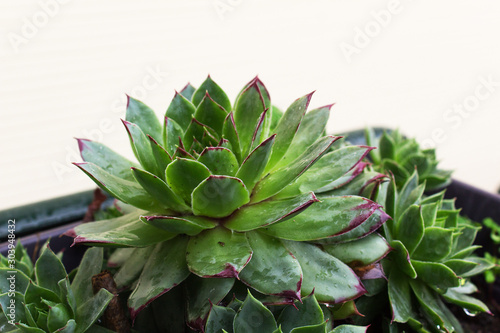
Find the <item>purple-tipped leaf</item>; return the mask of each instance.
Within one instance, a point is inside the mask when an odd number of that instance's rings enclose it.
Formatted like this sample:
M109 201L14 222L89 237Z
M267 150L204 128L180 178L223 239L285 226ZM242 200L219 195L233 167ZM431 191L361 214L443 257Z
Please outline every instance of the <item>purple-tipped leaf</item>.
M224 226L229 229L242 232L252 230L271 225L278 222L292 218L301 213L313 204L318 201L313 192L305 194L303 194L293 198L282 200L272 200L260 202L260 203L243 207L236 212L226 220Z
M135 180L130 172L130 167L138 167L138 164L130 161L112 150L106 146L100 143L85 139L77 139L81 156L84 161L93 163L100 167L105 171L119 178L127 180Z
M338 197L326 198L308 208L306 212L300 214L291 219L282 222L276 223L264 228L263 232L278 238L299 241L309 241L332 237L343 234L359 226L367 221L374 212L380 208L378 204L365 198L353 196Z
M92 163L73 163L83 171L100 187L114 197L124 202L139 208L147 210L160 211L162 210L162 206L146 191L135 181L132 181L119 178L107 172L98 166Z
M327 152L329 148L340 137L326 136L318 141L307 149L306 151L285 167L273 171L260 180L255 187L252 199L254 203L264 200L282 191L286 186L292 182L307 170L319 159ZM276 148L278 137L277 135L273 148L272 157ZM269 161L268 164L266 168L269 166Z

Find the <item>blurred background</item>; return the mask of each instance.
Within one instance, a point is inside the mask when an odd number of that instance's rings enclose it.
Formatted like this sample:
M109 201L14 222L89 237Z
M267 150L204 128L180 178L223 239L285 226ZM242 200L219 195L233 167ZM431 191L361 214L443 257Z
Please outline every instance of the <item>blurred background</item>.
M442 168L456 170L453 177L489 191L496 191L500 183L500 114L500 45L498 41L500 6L499 1L442 1L438 2L399 0L356 1L226 0L141 1L16 0L0 2L0 173L1 177L0 210L95 188L94 183L70 162L80 161L75 136L96 140L133 159L126 132L119 119L125 117L126 93L145 102L162 117L176 89L181 89L188 81L197 87L209 73L233 100L244 84L258 74L269 90L274 104L284 110L296 98L315 90L311 108L335 102L327 130L333 134L371 126L398 128L406 135L415 136L425 147L436 147Z

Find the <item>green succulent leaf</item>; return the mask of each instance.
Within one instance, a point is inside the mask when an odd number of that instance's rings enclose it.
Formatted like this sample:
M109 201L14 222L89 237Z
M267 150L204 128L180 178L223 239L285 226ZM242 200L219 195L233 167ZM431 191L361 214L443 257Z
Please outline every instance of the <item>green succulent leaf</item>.
M242 160L242 148L240 144L239 134L237 130L234 118L234 113L230 112L226 117L223 126L223 137L230 142L232 147L232 151L240 163Z
M461 275L462 278L467 278L483 273L488 270L496 266L495 265L495 264L485 258L475 257L467 257L467 260L478 264L471 270Z
M53 332L62 328L66 325L71 318L70 313L64 304L58 304L50 307L49 308L47 319L47 325L50 331Z
M189 83L188 82L184 88L180 91L180 94L190 101L191 101L193 95L196 90L196 88Z
M355 273L345 264L338 259L324 252L317 246L303 242L285 241L284 243L287 248L295 257L299 262L303 271L302 295L307 295L313 292L316 298L319 302L330 303L338 303L350 300L356 298L365 293L365 290Z
M452 260L447 260L444 264L451 269L452 269L457 276L462 276L462 274L465 274L474 269L478 266L478 263L472 261L460 259L450 259Z
M195 110L194 118L201 123L213 129L218 134L222 133L223 125L225 119L227 115L227 110L231 109L225 109L215 101L211 97L208 93L207 93L197 107L196 112Z
M58 257L54 253L49 247L42 252L35 265L35 273L37 284L41 287L45 288L49 290L59 290L58 283L61 279L64 279L67 275L66 271L62 263Z
M176 93L169 106L167 109L165 116L176 121L182 128L187 128L191 122L191 121L196 109L194 105L190 102L189 97L185 96L181 90L181 93Z
M74 240L74 244L92 244L95 246L101 246L112 245L115 247L143 247L151 245L173 238L175 234L161 230L143 223L139 218L144 212L139 211L108 220L104 220L91 223L77 225L74 230L76 236Z
M178 236L170 240L157 244L149 257L140 277L137 286L129 297L128 304L132 318L135 318L138 312L142 310L146 305L186 279L190 273L186 263L186 250L188 242L188 237Z
M234 284L234 278L201 278L191 274L189 278L186 280L187 318L187 322L190 327L201 330L203 328L204 320L209 312L211 306L210 302L217 304L229 293Z
M13 269L8 267L0 267L0 294L10 290L11 283L15 280L15 289L22 294L24 294L30 282L30 277L21 271L17 269ZM12 275L15 275L15 279L12 279Z
M314 203L318 201L312 192L292 198L281 200L270 200L251 205L244 206L238 210L225 221L225 227L237 231L247 231L270 225L293 217L302 212Z
M438 294L429 289L425 284L417 280L412 280L410 283L412 289L422 309L431 319L434 324L450 332L463 332L460 324L451 312L441 300Z
M485 312L491 314L491 313L486 304L479 300L473 297L461 293L456 290L458 288L450 288L443 294L443 298L448 302L453 303L461 307L473 312Z
M345 325L341 325L337 326L332 332L329 333L366 333L368 327L352 325L343 324Z
M131 97L127 95L128 99L126 113L126 121L132 123L137 124L144 133L144 134L149 135L157 141L161 140L162 134L162 127L154 111L142 102Z
M245 235L246 234L234 232L222 227L207 230L189 239L186 258L190 271L201 277L237 277L241 270L246 266L252 255L252 250Z
M435 262L428 262L413 260L411 260L411 263L417 273L419 279L426 282L427 284L435 286L438 288L446 290L447 288L458 287L460 283L460 280L452 270L443 264Z
M453 230L443 228L439 227L427 227L423 238L420 244L412 255L412 258L419 260L430 261L439 261L449 256L452 250Z
M333 105L327 105L310 111L306 113L290 145L282 159L277 163L276 168L279 168L292 161L300 155L305 149L311 145L323 135L329 116L330 110Z
M294 328L305 326L312 326L322 324L324 323L324 317L323 312L314 295L310 295L302 300L302 302L297 302L293 305L288 305L281 313L277 321L278 325L280 325L282 330L286 333L293 331ZM326 332L324 328L322 332Z
M150 142L146 135L138 125L127 121L122 121L127 130L132 148L133 151L136 157L139 161L143 168L150 172L154 173L157 170L156 161L152 153Z
M192 194L192 208L194 214L216 218L221 218L230 215L233 211L249 202L250 200L249 194L243 182L238 178L226 176L209 176L196 187Z
M253 250L252 258L242 271L239 276L243 282L259 292L289 298L296 298L300 299L300 289L302 278L302 273L301 268L297 260L289 252L278 239L254 231L246 233L246 235L250 246Z
M379 144L380 154L382 159L386 159L393 160L395 159L396 151L396 144L391 136L384 132L380 139ZM412 171L411 169L410 172Z
M312 93L309 94L294 101L282 116L273 132L277 134L273 151L268 164L266 170L271 170L283 157L287 151L300 125L308 106L312 96Z
M60 303L61 301L60 297L56 292L56 290L51 290L40 286L32 282L31 281L26 290L25 299L26 304L34 304L40 308L46 309L47 307L45 302L49 302Z
M332 244L342 242L346 242L351 241L362 238L372 233L390 219L389 215L387 215L384 211L380 209L376 209L370 217L362 223L353 229L339 235L324 239L316 241L314 241L320 244Z
M82 139L77 139L81 156L84 161L93 163L101 168L108 173L119 178L131 181L135 180L130 172L130 167L137 167L138 165L125 158L104 145L90 140Z
M116 248L111 254L108 259L107 263L108 267L117 267L121 266L125 263L126 263L129 258L135 250L134 248Z
M201 103L206 94L208 93L214 101L228 111L231 110L231 104L229 99L223 90L212 80L209 75L207 78L193 94L192 99L193 105L197 106Z
M234 109L234 119L237 131L239 135L240 143L243 151L249 151L254 136L255 126L259 121L263 112L266 110L265 102L257 82L258 78L256 78L250 82L238 96Z
M171 216L141 216L141 220L146 223L153 226L166 231L177 234L186 234L192 236L199 234L199 233L204 230L213 228L218 225L215 221L201 216L191 216L188 215L179 217Z
M206 166L210 170L212 174L217 175L225 175L234 176L239 169L239 165L237 160L235 156L229 149L220 147L206 147L199 156L198 161Z
M411 318L415 318L416 316L413 310L412 305L411 287L410 286L408 276L397 268L393 268L390 272L388 282L388 295L393 316L394 321L402 323L406 323Z
M100 187L115 198L139 208L148 210L159 211L163 210L158 202L135 181L128 180L119 178L107 172L95 164L88 162L83 163L73 163L83 171Z
M418 175L415 171L412 176L408 180L405 184L401 191L398 195L396 206L395 215L396 220L399 220L400 216L406 211L406 209L412 205L417 204L423 193L424 187L419 185L418 179Z
M173 191L179 195L187 202L191 203L191 195L194 189L204 180L211 175L209 169L203 164L197 161L182 158L178 158L168 165L166 172L167 183Z
M398 268L408 275L411 279L415 279L417 277L417 273L415 269L412 264L409 253L404 244L399 240L393 240L390 244L394 250L391 252L391 256Z
M251 202L258 202L266 199L280 192L285 186L289 184L297 178L313 165L321 156L327 152L329 148L339 137L327 136L317 141L291 163L285 167L283 167L273 171L262 179L255 187ZM272 158L277 146L277 142L275 141L271 158ZM276 138L277 141L278 136Z
M15 323L27 322L27 319L24 306L22 305L25 301L24 296L17 291L13 293L7 292L0 294L0 305L4 314L10 314L11 308L14 312L15 316L13 317L15 318L9 317L9 320L15 320ZM15 300L14 306L14 310L11 304L11 300ZM7 323L6 325L12 325ZM11 307L9 310L9 305Z
M306 213L298 215L285 221L273 224L263 229L264 232L278 238L299 241L308 241L321 239L330 237L344 233L355 228L367 220L380 207L377 203L361 197L353 196L324 198L322 201L315 203L308 208Z
M310 191L314 191L318 193L329 191L338 186L338 179L345 175L351 170L356 167L361 160L365 157L372 148L361 146L348 146L333 151L325 155L321 158L310 168L293 183L280 193L279 196L289 195L295 193L301 193Z
M165 123L164 127L163 140L165 149L170 156L174 156L179 145L179 140L184 137L184 132L182 127L174 120L165 116Z
M75 320L73 319L71 319L67 321L67 323L63 327L55 331L57 333L74 333L77 327L77 324ZM91 331L87 331L88 333L92 333Z
M233 332L233 323L236 313L233 309L226 307L221 306L213 305L210 311L205 328L205 333L219 333L223 330L229 332Z
M323 323L315 325L311 325L300 327L295 328L290 331L290 333L322 333L326 332L327 323L325 322L323 322Z
M110 301L113 299L114 295L105 289L100 289L93 297L89 299L84 303L78 306L75 319L78 324L76 329L75 329L74 333L82 333L87 331L97 320L103 313L107 307Z
M156 246L147 246L149 247L137 248L131 248L133 251L129 256L126 261L114 275L113 277L117 286L119 289L125 287L129 286L136 281L139 277L147 261L144 259L150 257L151 253Z
M396 225L396 231L393 237L400 240L405 246L411 256L422 240L424 236L424 223L420 206L412 205L403 213Z
M323 245L323 250L333 256L339 259L350 266L365 266L377 262L387 255L391 250L391 248L385 239L377 233L373 233L361 239L349 242L336 244Z
M249 192L251 192L264 171L270 156L275 139L275 135L274 135L265 140L248 155L242 163L236 174L236 177L240 178L245 184Z
M155 174L159 176L163 180L165 180L165 171L168 164L172 162L172 158L166 150L160 145L152 137L148 135L148 139L150 140L150 144L153 156L156 162L156 170Z
M233 326L234 333L251 333L272 332L278 328L272 312L256 299L249 292L240 310L236 315Z
M182 213L190 212L190 207L186 205L182 198L177 195L162 179L155 175L146 171L140 169L132 168L132 172L134 176L137 181L152 197L157 198L159 203L164 207L168 209Z
M92 247L86 251L80 263L79 268L73 280L71 285L71 289L74 295L77 304L80 304L86 300L92 297L93 293L91 280L93 276L101 272L102 267L103 255L103 248Z

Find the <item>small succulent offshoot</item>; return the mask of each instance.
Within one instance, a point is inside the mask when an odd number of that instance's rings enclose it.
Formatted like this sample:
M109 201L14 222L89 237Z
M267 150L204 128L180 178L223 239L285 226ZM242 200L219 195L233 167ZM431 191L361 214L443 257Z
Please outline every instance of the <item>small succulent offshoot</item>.
M34 266L22 245L17 243L15 253L15 263L4 257L0 257L0 304L3 311L0 315L0 332L37 333L52 332L65 333L105 333L111 331L97 325L96 322L102 314L113 297L107 290L101 289L94 295L92 288L91 276L100 272L102 264L103 252L101 248L91 248L85 254L74 278L71 283L64 267L58 256L48 247L44 247L40 256ZM13 292L11 284L15 286Z
M393 174L398 187L401 188L411 176L417 168L420 181L426 183L426 190L435 190L443 188L450 184L451 180L451 171L441 170L437 168L439 162L436 158L435 149L421 149L417 141L413 138L406 138L397 130L389 132L385 132L378 139L372 129L365 130L365 137L367 144L379 148L370 152L370 157L374 163L374 166L377 171L385 173L389 171Z
M288 303L310 294L314 288L317 302L335 304L350 301L366 292L355 271L329 251L335 244L364 237L372 233L388 219L378 203L357 195L341 195L334 193L351 186L351 193L359 193L363 182L351 184L362 176L366 163L361 162L372 148L365 146L337 146L338 136L323 136L331 105L315 109L306 113L312 94L299 98L283 113L271 104L269 92L257 77L242 88L233 106L222 89L209 76L197 90L188 85L174 97L161 124L152 109L141 102L129 97L124 125L129 136L132 149L139 163L131 162L102 144L83 139L78 141L84 163L74 163L104 190L130 207L123 216L78 226L72 232L76 244L125 248L115 251L110 260L111 265L121 266L114 278L119 286L133 288L128 304L133 319L152 301L182 284L187 292L186 321L191 327L202 330L210 308L209 299L216 304L229 293L236 278L254 290ZM367 253L356 260L362 264L377 259ZM383 254L390 249L377 235L372 240L384 246Z

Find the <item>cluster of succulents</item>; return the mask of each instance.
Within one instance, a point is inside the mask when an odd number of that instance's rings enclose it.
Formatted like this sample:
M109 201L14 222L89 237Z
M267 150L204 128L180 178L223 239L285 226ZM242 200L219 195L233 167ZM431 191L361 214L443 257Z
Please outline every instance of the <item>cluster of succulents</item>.
M418 166L400 187L392 174L393 169L384 167L392 163L388 158L385 163L380 160L381 165L374 160L374 169L387 173L393 180L379 185L372 198L382 204L385 210L392 218L382 226L381 232L392 248L391 253L381 261L384 272L389 277L375 279L363 284L368 290L367 294L355 302L361 313L367 314L365 318L357 317L354 321L359 324L372 323L386 309L383 304L390 308L391 317L383 320L383 328L391 332L398 332L410 329L419 332L462 332L461 325L445 303L456 304L469 313L489 312L486 305L470 295L477 290L470 278L492 268L493 264L490 260L476 256L472 253L480 246L472 245L480 227L469 220L460 216L454 205L454 200L444 199L444 191L425 197L426 182L419 179Z
M321 306L317 301L314 295L309 295L301 300L272 311L249 292L244 301L235 298L226 306L213 305L209 314L205 330L206 333L218 333L222 332L245 333L258 333L262 332L283 333L338 333L342 332L357 333L365 333L367 327L343 324L334 328L334 315L327 307Z
M370 152L370 157L374 164L376 170L382 172L390 171L394 176L396 183L399 188L403 186L417 168L420 181L426 183L426 190L440 189L450 184L452 171L442 170L437 168L439 162L436 158L435 149L421 149L417 141L413 138L406 138L397 130L389 132L384 132L378 139L373 130L368 129L364 132L367 144L379 148Z
M91 277L101 271L103 256L103 249L95 248L89 249L84 256L78 270L71 283L67 273L59 257L49 247L43 247L40 256L34 266L22 245L17 243L15 254L15 259L0 258L0 303L2 310L0 314L0 332L17 332L42 333L46 332L75 333L99 333L112 332L95 324L113 297L107 290L101 289L95 294L93 293Z
M269 92L257 77L243 88L232 107L227 96L210 77L196 90L190 84L174 97L161 124L152 110L139 101L129 97L125 123L131 145L139 164L127 160L102 144L82 139L78 140L84 163L74 163L94 180L103 190L130 206L127 214L116 218L80 225L72 231L76 243L126 248L115 251L109 263L120 267L116 276L118 286L133 288L128 303L132 318L154 300L181 283L186 284L188 290L197 289L200 306L192 306L193 302L188 302L186 320L191 327L201 330L209 310L209 298L215 304L230 292L236 278L260 293L274 296L277 302L292 302L314 291L318 302L335 304L345 302L360 296L366 291L354 270L328 251L338 243L356 239L372 233L389 218L378 203L357 195L367 179L361 177L366 164L362 160L372 148L364 146L346 146L336 143L341 137L323 136L331 105L306 112L312 94L297 99L283 114L270 104ZM367 253L356 261L370 264L380 258ZM347 189L345 195L336 195L343 189Z
M453 303L471 313L488 312L486 305L471 296L476 289L469 278L492 268L490 260L475 256L473 242L479 227L461 216L451 200L444 199L443 192L425 197L424 191L443 187L450 182L450 172L438 169L434 150L422 150L414 139L404 138L397 130L377 138L369 129L364 135L369 146L351 145L341 137L324 135L331 105L307 111L312 94L296 99L284 113L271 104L270 94L257 77L244 86L233 105L222 89L209 76L197 90L189 84L174 96L161 123L153 110L140 101L129 97L124 124L137 162L132 162L99 142L77 139L83 162L75 164L103 190L117 199L115 207L93 214L99 221L81 224L66 234L74 237L74 243L90 245L74 277L70 279L58 256L45 247L34 267L22 245L16 247L14 269L5 257L0 257L0 332L110 332L96 323L114 295L102 288L94 295L91 278L101 272L104 260L127 304L134 329L141 332L272 333L365 333L368 326L388 332L462 332L461 326L444 302ZM15 295L17 320L15 327L9 323L8 307ZM13 268L16 272L16 291L10 296L8 278Z

